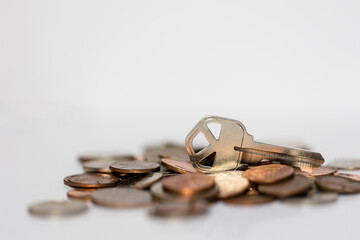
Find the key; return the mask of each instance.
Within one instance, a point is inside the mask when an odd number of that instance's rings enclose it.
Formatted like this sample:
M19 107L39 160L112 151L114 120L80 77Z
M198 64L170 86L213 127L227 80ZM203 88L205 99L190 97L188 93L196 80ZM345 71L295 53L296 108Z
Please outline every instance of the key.
M325 161L320 153L300 149L284 147L257 142L253 140L253 136L247 133L244 125L239 121L213 116L209 116L202 119L191 131L186 138L185 145L190 158L197 169L202 172L213 172L240 169L247 165L257 165L263 159L276 160L283 164L289 165L294 167L298 167L302 170L311 172L322 165ZM194 147L194 139L199 134L203 134L210 145L198 151ZM217 139L208 127L213 123L220 124L221 128L220 133Z

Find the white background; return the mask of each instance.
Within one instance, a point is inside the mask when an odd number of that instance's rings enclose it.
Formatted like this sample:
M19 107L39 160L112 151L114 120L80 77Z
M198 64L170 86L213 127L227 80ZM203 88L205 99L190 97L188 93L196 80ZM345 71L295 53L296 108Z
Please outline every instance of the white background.
M360 117L359 105L360 47L360 1L163 1L66 1L32 1L0 0L0 152L1 170L0 239L118 239L251 239L358 238L359 196L342 196L336 204L314 207L295 207L277 203L257 208L230 207L220 204L213 206L207 216L187 220L169 221L150 218L144 210L111 210L94 207L85 215L68 219L44 220L29 216L26 209L29 204L47 199L64 199L67 193L62 181L64 176L82 171L76 160L78 153L91 150L117 150L126 153L141 153L143 146L169 140L183 142L186 135L202 116L211 114L240 120L258 140L288 139L305 142L323 154L327 162L340 157L359 157Z

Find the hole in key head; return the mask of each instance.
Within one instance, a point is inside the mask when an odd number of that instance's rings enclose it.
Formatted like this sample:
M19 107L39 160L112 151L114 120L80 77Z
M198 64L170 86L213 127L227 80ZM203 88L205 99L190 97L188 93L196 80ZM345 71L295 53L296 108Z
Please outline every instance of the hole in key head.
M213 167L216 154L216 152L214 152L204 159L203 159L198 163L201 165L207 167Z
M217 141L219 139L221 130L221 124L217 123L208 123L207 126Z
M199 132L195 138L193 140L192 145L195 152L196 153L197 153L202 150L208 147L209 145L209 143L202 132Z

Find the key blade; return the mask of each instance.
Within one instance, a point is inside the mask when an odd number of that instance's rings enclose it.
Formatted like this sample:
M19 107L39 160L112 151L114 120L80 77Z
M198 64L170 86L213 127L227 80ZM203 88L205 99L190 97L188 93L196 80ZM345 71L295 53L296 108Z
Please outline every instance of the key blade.
M266 148L261 148L264 149L272 147L272 148L267 150L273 150L271 151L259 150L259 148L250 148L234 147L234 149L242 153L241 159L241 163L256 164L263 159L273 160L277 160L281 163L291 166L295 167L299 167L301 170L311 172L315 170L321 166L325 161L321 154L316 152L312 152L299 149L276 146L271 145L267 144L257 143L262 145L266 145Z

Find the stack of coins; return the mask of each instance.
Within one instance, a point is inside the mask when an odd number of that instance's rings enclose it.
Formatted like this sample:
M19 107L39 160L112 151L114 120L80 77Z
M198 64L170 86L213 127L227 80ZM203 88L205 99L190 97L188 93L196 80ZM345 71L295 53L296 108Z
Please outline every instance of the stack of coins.
M336 201L339 194L351 194L360 193L360 176L352 173L337 172L341 170L351 170L360 169L360 160L350 160L336 161L327 167L321 167L311 173L272 161L265 159L257 166L249 166L243 171L229 171L210 173L200 173L192 164L183 145L169 143L164 145L147 147L143 156L137 156L117 154L88 154L79 156L79 162L83 165L84 173L69 175L63 179L64 184L70 188L67 193L68 200L43 202L35 204L29 207L29 213L39 216L67 216L85 212L91 204L98 206L118 209L131 208L145 208L152 216L163 217L185 217L206 214L210 206L221 202L233 206L268 204L276 200L285 204L324 204Z

